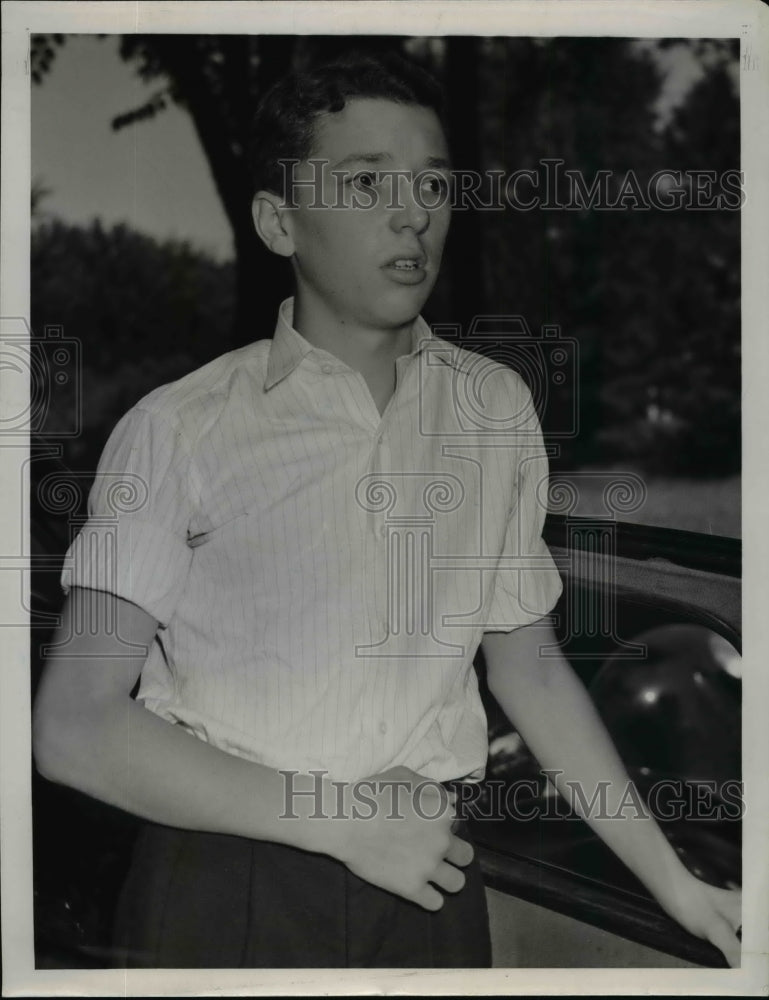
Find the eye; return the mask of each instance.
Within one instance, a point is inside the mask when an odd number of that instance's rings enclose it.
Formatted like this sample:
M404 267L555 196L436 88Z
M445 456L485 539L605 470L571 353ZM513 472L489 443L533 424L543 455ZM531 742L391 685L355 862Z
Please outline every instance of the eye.
M447 178L441 175L435 174L430 174L423 179L421 183L422 190L432 198L436 198L445 196L449 189L449 182Z
M361 188L372 188L376 186L377 182L377 174L373 171L361 171L351 176L352 183Z

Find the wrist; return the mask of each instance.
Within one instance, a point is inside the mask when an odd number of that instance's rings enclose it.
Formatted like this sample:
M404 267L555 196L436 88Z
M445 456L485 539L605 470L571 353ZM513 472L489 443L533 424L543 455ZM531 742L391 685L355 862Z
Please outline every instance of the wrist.
M317 853L323 853L341 861L344 848L344 830L348 825L345 820L349 798L349 783L323 777L320 772L304 773L286 771L280 773L284 782L282 808L279 815L280 839L302 849Z
M657 866L654 879L647 879L646 884L659 904L665 909L669 911L674 908L679 900L687 894L693 884L698 881L688 870L670 846L669 852L662 863Z

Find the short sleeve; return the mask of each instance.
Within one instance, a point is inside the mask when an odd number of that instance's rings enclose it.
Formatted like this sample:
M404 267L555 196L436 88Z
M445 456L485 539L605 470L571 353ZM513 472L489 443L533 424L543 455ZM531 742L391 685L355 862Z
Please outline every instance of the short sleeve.
M526 416L519 429L521 445L518 455L503 548L494 579L492 593L485 617L484 631L510 631L541 619L553 609L563 590L562 580L542 535L547 508L548 482L548 461L541 430L529 390L523 388Z
M138 604L164 626L170 621L189 571L193 553L187 542L192 507L189 452L180 430L159 414L135 406L119 421L104 448L88 500L88 519L66 553L61 583L65 593L75 586L104 591Z

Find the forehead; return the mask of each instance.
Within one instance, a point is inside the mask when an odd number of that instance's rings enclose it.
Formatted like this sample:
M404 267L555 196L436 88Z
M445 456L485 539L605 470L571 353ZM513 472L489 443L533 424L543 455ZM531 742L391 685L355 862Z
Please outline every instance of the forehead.
M354 98L348 100L341 111L321 114L315 121L312 157L326 158L333 163L357 154L375 155L394 160L427 161L434 159L448 159L447 142L438 116L432 109L422 106L401 104L387 99L373 98Z

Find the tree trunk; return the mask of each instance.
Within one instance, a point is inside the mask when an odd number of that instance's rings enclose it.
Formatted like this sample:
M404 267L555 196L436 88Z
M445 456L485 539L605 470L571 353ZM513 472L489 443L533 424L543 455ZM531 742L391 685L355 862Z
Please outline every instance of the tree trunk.
M480 170L481 159L479 147L478 106L478 70L477 39L470 37L452 37L447 40L446 61L446 90L448 109L448 126L454 167L465 170ZM483 280L482 224L479 212L471 208L454 211L447 251L452 293L452 322L461 324L462 331L466 333L474 316L485 311Z
M258 99L275 77L286 70L294 42L286 39L269 40L269 52L261 52L257 87L249 87L247 109L240 89L252 79L250 63L251 50L238 38L225 40L224 57L228 66L222 98L214 95L203 72L195 36L183 40L173 39L156 44L168 71L178 85L195 126L223 206L233 231L236 256L236 303L231 348L272 334L277 306L291 288L285 262L264 248L255 233L251 216L252 184L247 162L248 130Z
M240 226L235 235L236 259L236 303L231 346L235 348L272 335L279 304L287 296L291 294L292 284L290 265L288 261L270 252L263 245L250 224L250 209L247 218L248 225Z

